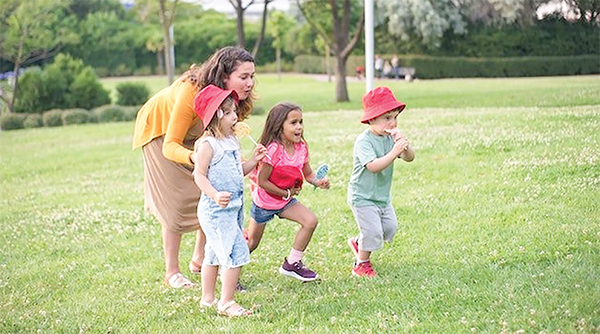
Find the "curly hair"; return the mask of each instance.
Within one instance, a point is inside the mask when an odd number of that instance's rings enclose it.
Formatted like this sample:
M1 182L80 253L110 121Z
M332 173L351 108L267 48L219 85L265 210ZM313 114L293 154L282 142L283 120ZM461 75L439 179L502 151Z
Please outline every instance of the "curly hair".
M227 89L224 82L243 62L250 62L255 63L254 57L245 49L237 46L228 46L218 50L206 61L201 66L192 65L191 68L182 75L184 81L189 81L195 87L196 91L199 91L208 85L213 84L223 89ZM239 121L246 119L252 111L255 98L254 87L246 100L239 101L237 108Z

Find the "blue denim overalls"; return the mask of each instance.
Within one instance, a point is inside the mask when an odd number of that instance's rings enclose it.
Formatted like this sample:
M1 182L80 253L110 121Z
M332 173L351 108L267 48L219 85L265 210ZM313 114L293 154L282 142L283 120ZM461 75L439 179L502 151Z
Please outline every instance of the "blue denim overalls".
M217 139L213 137L204 137L201 142L207 141L213 149L213 157L208 168L207 177L214 188L218 191L226 191L232 194L229 204L225 208L221 208L212 198L202 193L198 207L198 216L201 227L206 236L206 242L204 264L215 266L221 266L225 268L234 268L249 263L250 259L247 243L243 236L242 227L244 218L243 205L243 174L239 144L234 136L223 139Z

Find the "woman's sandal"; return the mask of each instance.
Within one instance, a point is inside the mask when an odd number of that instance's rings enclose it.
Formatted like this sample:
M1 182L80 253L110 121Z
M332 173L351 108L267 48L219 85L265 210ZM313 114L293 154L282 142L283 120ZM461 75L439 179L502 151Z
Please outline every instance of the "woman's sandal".
M236 317L248 316L252 314L252 311L246 309L242 307L233 300L223 305L222 306L220 302L217 303L217 314L222 316L226 316L231 318ZM233 305L238 305L238 307L235 311L230 310Z
M179 288L188 289L192 289L197 287L197 284L193 283L179 272L174 274L168 279L165 278L165 283L169 285L174 288L181 289Z
M202 265L198 263L193 260L191 260L189 264L189 269L192 274L196 275L200 275L201 273L201 269Z
M211 303L203 301L202 299L200 302L200 308L211 308L217 305L219 301L219 300L215 298Z

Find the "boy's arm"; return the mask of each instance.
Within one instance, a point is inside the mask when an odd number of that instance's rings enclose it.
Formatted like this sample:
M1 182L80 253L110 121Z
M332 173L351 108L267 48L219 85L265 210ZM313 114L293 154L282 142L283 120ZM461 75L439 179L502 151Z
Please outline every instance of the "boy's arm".
M393 163L395 159L401 155L405 151L408 146L408 141L400 139L394 143L394 145L390 151L385 155L379 158L377 158L367 163L365 166L370 172L375 173L379 173Z
M398 157L407 162L410 162L414 160L415 156L415 152L413 148L409 145L408 145L404 151Z

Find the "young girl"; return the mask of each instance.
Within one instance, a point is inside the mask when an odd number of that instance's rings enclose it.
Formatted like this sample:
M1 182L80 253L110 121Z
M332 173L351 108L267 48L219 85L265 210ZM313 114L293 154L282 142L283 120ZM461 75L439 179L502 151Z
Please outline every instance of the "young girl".
M194 101L194 107L205 129L204 135L195 143L195 157L194 180L202 192L198 207L198 219L206 237L205 255L201 269L202 291L201 307L209 307L216 305L218 314L231 317L248 315L252 313L234 302L234 292L243 265L249 262L249 252L241 228L243 221L243 178L250 170L254 169L265 154L266 150L261 144L257 146L251 159L242 163L239 144L233 133L233 126L237 123L238 117L236 110L237 94L232 90L225 90L213 85L209 85L199 92ZM220 300L215 299L215 288L219 267L222 269L221 275L222 287Z
M260 163L257 179L258 186L252 190L252 198L251 217L248 227L248 246L251 252L257 247L262 237L267 222L275 216L291 220L300 224L300 228L296 235L292 248L288 257L284 259L283 263L279 270L280 273L303 281L313 281L319 276L302 263L304 252L317 226L317 218L310 210L293 197L300 193L303 179L319 188L328 189L330 184L327 178L317 179L309 163L308 149L303 136L304 125L300 106L285 102L275 105L269 112L263 132L259 142L267 148L266 158Z

